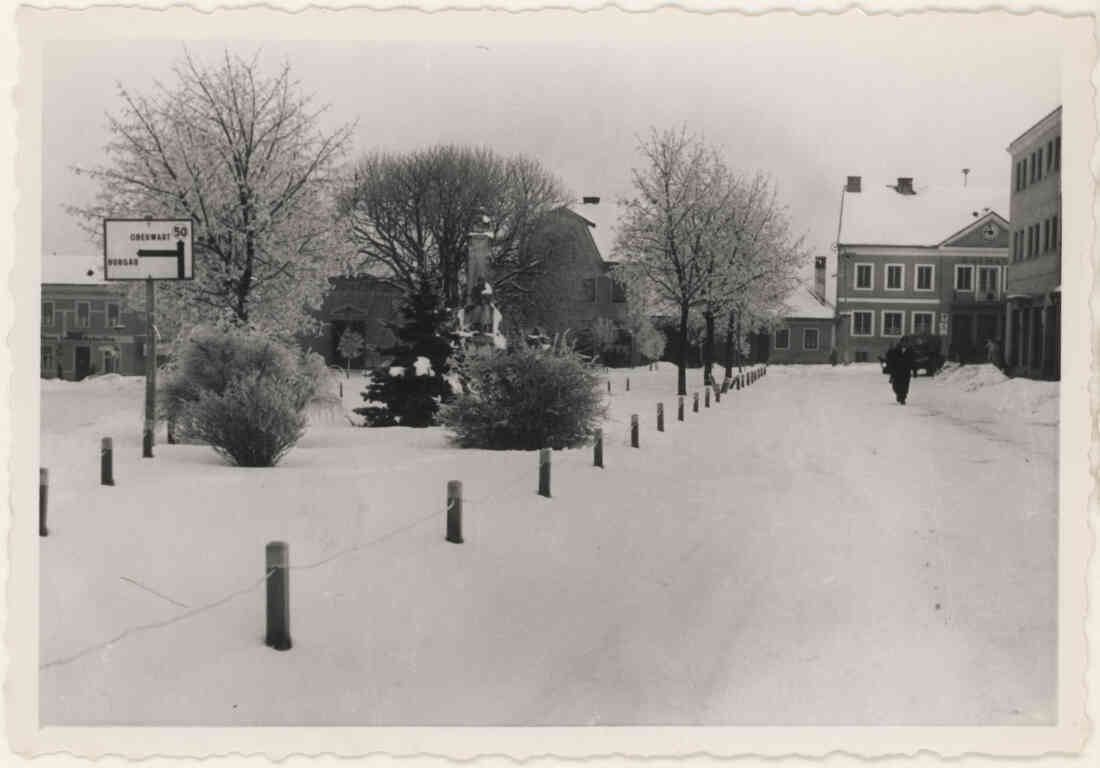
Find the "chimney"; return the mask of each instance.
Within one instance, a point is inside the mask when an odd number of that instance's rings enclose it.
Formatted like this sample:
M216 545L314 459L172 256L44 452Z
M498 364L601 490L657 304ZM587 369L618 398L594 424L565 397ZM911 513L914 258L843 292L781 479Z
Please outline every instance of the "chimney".
M906 195L914 195L915 193L913 186L913 177L898 177L896 189L899 194Z
M826 302L826 267L827 259L823 256L819 256L814 258L814 293L822 302Z
M845 191L851 193L861 193L861 176L848 176Z

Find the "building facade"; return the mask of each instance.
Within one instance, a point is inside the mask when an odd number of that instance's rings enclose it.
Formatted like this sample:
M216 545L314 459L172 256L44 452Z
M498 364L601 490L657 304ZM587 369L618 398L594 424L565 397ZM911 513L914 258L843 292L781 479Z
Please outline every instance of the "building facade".
M942 190L917 188L910 177L900 177L895 185L863 190L861 177L850 177L844 191L837 247L837 314L836 343L840 360L848 362L874 361L904 335L926 333L937 335L947 358L970 362L986 359L986 342L1004 338L1004 290L1010 232L1009 222L991 207L998 197L983 191L964 188Z
M835 336L836 328L834 307L825 300L826 262L825 257L815 257L814 288L800 284L784 302L785 308L776 326L770 331L769 348L762 361L773 364L828 363L836 343Z
M371 367L380 363L380 351L391 346L397 339L386 323L398 320L403 295L399 288L377 278L364 275L353 277L335 277L329 279L329 289L316 316L322 323L321 333L302 340L312 351L321 355L329 365L347 366L358 369ZM359 333L363 338L366 346L361 354L348 362L339 351L340 338L349 329Z
M125 284L103 281L101 259L56 254L43 261L43 281L41 285L40 371L42 377L79 381L90 375L106 373L141 376L145 369L146 331L144 313L127 309Z
M1061 107L1058 107L1012 142L1007 149L1012 158L1010 209L1012 224L1011 260L1007 268L1004 353L1006 365L1012 373L1037 378L1060 379L1060 326L1062 217L1061 204Z

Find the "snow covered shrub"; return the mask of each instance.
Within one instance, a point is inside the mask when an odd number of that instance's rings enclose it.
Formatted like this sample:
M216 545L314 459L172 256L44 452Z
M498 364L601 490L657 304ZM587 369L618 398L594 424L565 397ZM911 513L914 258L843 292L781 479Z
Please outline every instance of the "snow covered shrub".
M171 369L167 371L159 394L161 415L174 423L177 435L183 439L208 443L224 456L242 466L272 466L298 440L305 423L304 409L313 401L321 398L327 370L322 359L314 353L300 353L271 338L241 330L198 330L183 344Z
M372 371L370 387L361 394L366 404L354 411L364 417L368 426L393 426L427 427L434 424L440 404L452 398L452 388L449 383L451 366L452 344L448 329L449 317L433 288L427 281L422 281L419 290L407 299L402 308L403 323L388 325L397 337L396 345L382 352L392 358Z
M254 371L232 379L221 394L208 390L200 392L198 400L187 407L186 414L187 434L209 444L226 459L242 467L273 467L299 439L305 430L306 418L300 407L301 397L300 383L293 376L267 375Z
M572 348L559 342L547 350L521 343L491 354L471 357L466 360L466 379L469 390L441 409L441 421L453 434L454 441L462 447L531 450L541 448L566 448L581 445L593 434L605 412L598 374L592 366L586 364Z

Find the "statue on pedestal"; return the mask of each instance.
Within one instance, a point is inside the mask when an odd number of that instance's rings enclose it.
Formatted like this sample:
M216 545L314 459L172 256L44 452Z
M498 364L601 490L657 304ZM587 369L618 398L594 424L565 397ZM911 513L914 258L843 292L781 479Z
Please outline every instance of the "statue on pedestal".
M506 347L506 341L501 331L502 315L493 302L493 290L488 279L489 269L489 243L490 235L486 232L470 233L470 246L467 264L467 283L468 289L466 305L458 312L458 332L466 349L483 350L495 348L502 349Z

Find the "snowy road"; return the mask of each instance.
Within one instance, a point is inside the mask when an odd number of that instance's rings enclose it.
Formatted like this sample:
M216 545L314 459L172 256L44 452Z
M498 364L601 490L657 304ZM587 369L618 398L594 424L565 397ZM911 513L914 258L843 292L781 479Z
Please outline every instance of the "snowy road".
M271 724L789 724L1030 724L1055 719L1056 427L1047 420L1008 418L988 401L916 378L907 407L897 406L876 367L770 369L768 377L680 424L675 421L674 369L651 372L614 373L604 470L592 469L589 449L554 453L553 499L536 497L534 454L451 450L439 430L357 430L336 422L315 428L279 469L242 471L222 466L199 446L160 446L156 461L143 463L117 447L139 439L140 386L104 389L104 408L75 410L67 426L63 401L76 390L44 390L43 464L72 462L73 445L92 445L108 427L116 434L119 488L104 489L88 474L51 492L51 536L42 546L41 708L46 723ZM408 526L402 533L291 576L293 650L281 654L262 647L263 595L258 588L198 614L133 588L130 577L193 609L256 581L266 539L289 540L292 562L309 563ZM465 545L443 543L441 519L416 524L440 504L447 478L462 477L468 499ZM69 661L69 657L132 626L175 619L166 627L140 631ZM642 448L626 446L626 423L632 411L642 415ZM126 404L114 423L88 422L89 413L110 413L110 397ZM655 433L652 416L658 399L665 400L667 432ZM64 512L80 498L80 515Z

